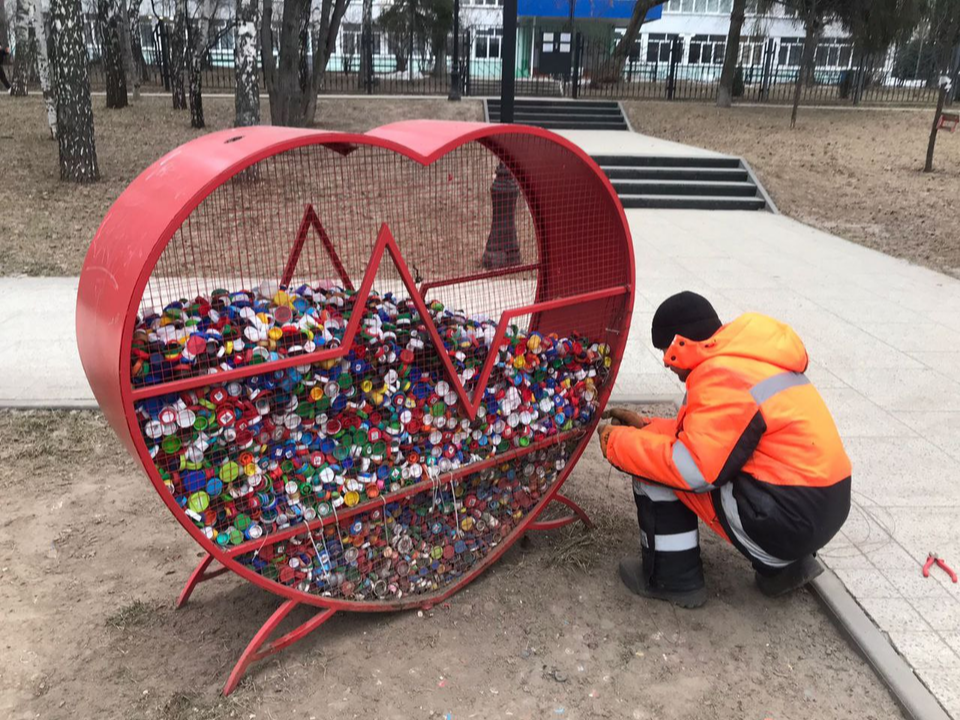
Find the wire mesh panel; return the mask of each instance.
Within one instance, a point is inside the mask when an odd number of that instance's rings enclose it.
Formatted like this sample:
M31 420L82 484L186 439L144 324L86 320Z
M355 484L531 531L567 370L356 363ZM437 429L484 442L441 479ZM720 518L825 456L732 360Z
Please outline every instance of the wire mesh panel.
M402 123L361 137L263 128L207 136L157 162L118 200L94 241L81 282L78 310L82 357L98 399L181 524L221 563L279 594L320 605L380 609L427 602L449 594L482 570L519 536L561 485L590 435L617 371L632 305L632 253L621 209L602 175L583 154L545 131L447 123ZM184 206L145 213L143 200ZM111 350L121 375L109 384ZM116 332L118 305L131 308Z

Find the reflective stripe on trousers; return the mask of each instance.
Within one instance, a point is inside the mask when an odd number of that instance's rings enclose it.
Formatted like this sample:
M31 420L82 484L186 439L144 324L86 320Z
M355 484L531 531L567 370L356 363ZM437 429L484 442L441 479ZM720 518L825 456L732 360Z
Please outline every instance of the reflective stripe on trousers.
M790 565L792 561L783 560L769 554L747 535L743 527L737 502L733 490L733 483L727 483L720 488L721 503L726 519L735 538L749 554L753 558L763 564L775 568L780 568Z
M684 532L668 534L656 534L654 538L654 547L656 552L680 552L694 549L699 547L699 530L696 526L694 529ZM634 478L633 487L635 494L645 496L657 504L680 502L675 492L669 488L654 484L646 483ZM641 546L649 549L649 540L643 528L641 528Z

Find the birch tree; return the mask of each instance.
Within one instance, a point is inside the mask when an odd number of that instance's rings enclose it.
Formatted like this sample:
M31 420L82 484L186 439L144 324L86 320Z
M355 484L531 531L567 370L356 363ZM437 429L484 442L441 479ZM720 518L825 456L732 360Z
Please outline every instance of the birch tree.
M187 0L176 0L173 31L170 36L171 56L170 69L171 81L172 103L174 109L185 109L187 105L184 84L184 74L187 50L187 25L188 21L187 6Z
M733 87L739 55L742 29L745 20L746 0L733 0L724 58L716 103L718 107L732 107Z
M236 82L235 105L235 126L240 127L251 126L260 124L260 111L259 80L257 66L257 42L256 31L260 20L258 0L236 0L235 49L235 70Z
M659 0L636 0L630 19L623 35L617 43L610 59L606 61L596 74L595 83L615 83L621 81L628 56L640 36L640 31L647 14L653 7L659 4Z
M149 79L146 62L143 53L140 18L140 0L130 0L128 7L129 29L134 67L138 78L138 84L134 86L135 97L140 85Z
M198 17L193 37L189 38L188 66L189 72L189 104L191 115L191 126L198 129L205 128L205 122L202 104L202 70L208 51L208 38L211 16L213 12L213 0L201 0L198 10Z
M315 118L318 93L322 87L328 60L333 50L342 19L348 6L348 0L286 0L283 10L281 31L276 59L272 29L273 0L264 0L261 28L261 54L264 67L265 81L270 98L272 124L303 127L312 124ZM305 89L301 86L299 71L301 14L307 6L310 2L309 33L313 49L313 61L309 69L309 79Z
M140 100L140 76L135 65L134 59L130 17L130 9L125 0L117 0L117 8L119 17L118 30L125 81L127 88L132 88L133 100ZM139 7L135 11L139 16Z
M81 0L52 0L52 14L55 44L57 48L55 74L57 102L57 120L60 173L61 180L81 183L97 181L100 177L94 136L94 124L90 92L87 56L84 37Z
M46 30L43 20L41 0L32 0L29 9L29 19L33 32L36 44L36 65L46 110L48 125L51 133L51 137L55 139L57 134L57 118L56 101L51 77Z
M9 43L8 26L7 16L5 6L5 0L0 0L0 47L8 47Z
M106 108L119 109L128 106L127 86L123 63L120 34L122 0L97 0L97 15L102 38L102 55L105 75L106 103Z
M11 94L15 97L22 97L27 96L28 92L27 86L31 55L30 51L29 16L29 0L15 0L15 16L14 20L15 50L12 76L11 81Z

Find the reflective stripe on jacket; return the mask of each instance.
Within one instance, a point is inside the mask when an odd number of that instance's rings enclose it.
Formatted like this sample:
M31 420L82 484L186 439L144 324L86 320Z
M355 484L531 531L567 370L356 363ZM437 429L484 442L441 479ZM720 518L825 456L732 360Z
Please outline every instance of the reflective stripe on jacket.
M713 495L718 514L728 523L736 522L732 535L745 535L769 554L789 561L820 548L836 533L849 512L851 467L833 420L823 400L804 374L809 360L801 340L789 326L758 314L745 314L704 342L696 342L677 336L664 355L664 364L688 371L686 404L680 409L672 435L621 427L614 428L607 442L607 458L616 466L630 474L650 479L680 491L700 493L721 490Z

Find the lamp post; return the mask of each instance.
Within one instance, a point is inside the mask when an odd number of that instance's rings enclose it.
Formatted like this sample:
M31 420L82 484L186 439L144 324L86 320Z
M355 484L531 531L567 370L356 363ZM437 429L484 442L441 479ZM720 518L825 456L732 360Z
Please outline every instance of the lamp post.
M459 45L460 39L460 0L455 0L454 5L453 32L453 50L451 76L450 75L451 86L448 98L451 101L457 101L461 100L461 96L460 87L461 83L460 70L460 49Z
M520 191L512 174L504 163L500 162L491 188L492 216L491 228L481 263L485 269L496 269L519 264L521 259L516 230L516 207ZM503 17L501 100L500 123L512 123L514 118L517 6L517 0L504 0Z

